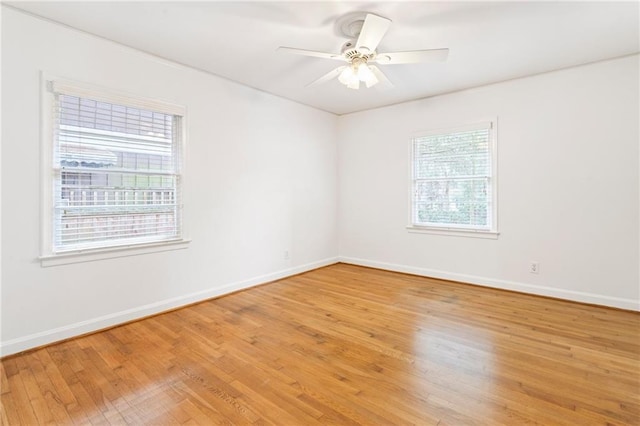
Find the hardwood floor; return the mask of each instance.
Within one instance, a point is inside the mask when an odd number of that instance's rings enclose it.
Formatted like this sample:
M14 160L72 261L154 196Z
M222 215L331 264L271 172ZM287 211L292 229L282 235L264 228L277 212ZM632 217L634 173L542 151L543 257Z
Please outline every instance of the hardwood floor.
M263 424L293 425L326 424L512 425L533 424L640 424L640 314L572 303L347 265L338 264L193 306L1 360L1 422L8 425L59 424Z

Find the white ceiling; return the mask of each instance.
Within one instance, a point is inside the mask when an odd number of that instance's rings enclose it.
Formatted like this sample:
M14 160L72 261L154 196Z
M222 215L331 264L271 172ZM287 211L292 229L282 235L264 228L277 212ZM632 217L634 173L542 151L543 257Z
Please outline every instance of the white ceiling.
M374 2L264 2L86 2L8 2L12 6L152 54L178 62L289 99L327 111L340 114L363 110L582 64L640 52L639 2ZM306 89L306 85L342 63L331 60L299 56L275 51L279 45L337 53L346 39L336 29L335 21L346 14L358 11L371 12L394 21L377 51L400 51L449 47L448 62L431 64L380 65L394 85L393 89L382 91L375 88L351 90L334 80L320 86Z

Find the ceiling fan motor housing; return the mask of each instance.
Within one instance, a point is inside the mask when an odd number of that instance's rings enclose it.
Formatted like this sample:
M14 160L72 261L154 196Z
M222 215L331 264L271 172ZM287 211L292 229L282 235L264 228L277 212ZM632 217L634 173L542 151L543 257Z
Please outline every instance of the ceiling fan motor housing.
M351 61L356 58L361 58L367 60L371 59L373 56L373 52L369 53L364 53L358 50L355 45L355 41L351 40L344 43L341 48L341 53L347 60Z

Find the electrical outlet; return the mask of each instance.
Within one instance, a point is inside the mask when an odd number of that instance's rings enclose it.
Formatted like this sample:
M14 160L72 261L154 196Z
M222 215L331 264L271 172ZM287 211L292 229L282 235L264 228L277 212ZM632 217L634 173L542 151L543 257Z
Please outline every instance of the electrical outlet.
M537 261L530 261L529 268L529 272L533 274L539 274L540 272L540 263Z
M284 253L284 260L289 260L290 258L289 250L285 250Z

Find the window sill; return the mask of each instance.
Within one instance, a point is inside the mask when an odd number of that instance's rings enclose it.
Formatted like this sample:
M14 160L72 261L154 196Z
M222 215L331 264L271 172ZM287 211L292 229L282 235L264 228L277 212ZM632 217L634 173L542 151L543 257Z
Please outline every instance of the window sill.
M407 228L408 232L415 233L420 233L438 235L465 237L489 239L498 239L499 232L495 231L487 231L463 229L448 228L423 227L410 225L405 228Z
M102 249L95 249L79 250L56 254L44 255L39 257L42 267L47 267L86 262L122 257L134 256L139 255L187 248L191 240L186 240L182 239L180 240L168 241L115 247Z

